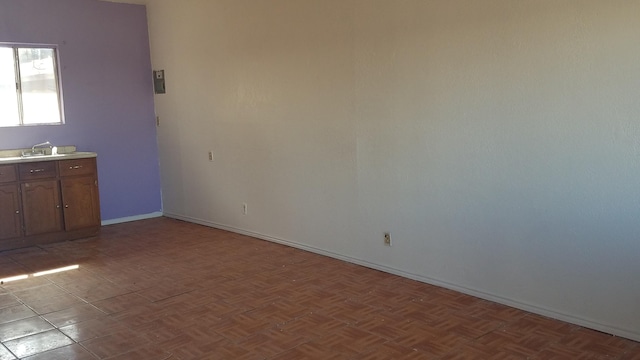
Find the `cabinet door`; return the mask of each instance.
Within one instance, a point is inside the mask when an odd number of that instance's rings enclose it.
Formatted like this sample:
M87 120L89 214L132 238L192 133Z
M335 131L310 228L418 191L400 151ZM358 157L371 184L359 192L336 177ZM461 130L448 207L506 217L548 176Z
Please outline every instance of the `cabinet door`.
M64 216L65 228L67 231L96 226L100 226L100 214L97 182L93 176L82 176L80 177L71 177L61 179L62 196L64 205Z
M18 179L15 165L0 165L0 183L3 183L14 182Z
M52 232L63 231L62 213L58 180L45 180L43 181L33 181L22 184L22 200L24 216L25 234L27 236Z
M7 239L20 237L22 234L22 227L20 209L20 198L18 185L0 185L0 239Z

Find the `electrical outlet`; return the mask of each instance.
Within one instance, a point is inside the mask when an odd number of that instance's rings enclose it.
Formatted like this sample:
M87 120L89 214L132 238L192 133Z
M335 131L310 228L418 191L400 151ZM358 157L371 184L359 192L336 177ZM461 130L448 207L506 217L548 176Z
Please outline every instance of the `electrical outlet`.
M242 209L243 215L247 215L248 211L247 203L243 203L242 205Z
M213 155L212 151L209 151L208 154L209 161L213 161Z
M387 246L391 246L391 240L390 233L386 232L388 233L384 233L384 244Z

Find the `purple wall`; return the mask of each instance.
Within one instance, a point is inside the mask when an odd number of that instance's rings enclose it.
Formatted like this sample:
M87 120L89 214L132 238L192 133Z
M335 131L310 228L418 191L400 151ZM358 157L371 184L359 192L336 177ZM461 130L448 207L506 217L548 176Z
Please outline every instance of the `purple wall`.
M22 148L47 140L56 145L77 145L79 151L95 151L98 155L102 219L107 220L161 211L161 198L148 32L145 8L139 5L120 4L93 0L0 0L0 42L57 44L59 52L66 122L63 126L47 126L0 128L0 149Z

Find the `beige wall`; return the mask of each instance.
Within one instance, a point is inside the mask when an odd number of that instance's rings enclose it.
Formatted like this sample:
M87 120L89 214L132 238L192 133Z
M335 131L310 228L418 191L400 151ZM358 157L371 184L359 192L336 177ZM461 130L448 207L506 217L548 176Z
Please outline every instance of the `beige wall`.
M153 68L166 70L168 94L156 96L165 214L285 242L640 340L640 186L640 20L640 1L620 0L386 0L149 0L148 7ZM384 231L391 231L393 247L383 246ZM242 203L248 203L248 215L242 215ZM214 151L214 162L208 162L207 151Z

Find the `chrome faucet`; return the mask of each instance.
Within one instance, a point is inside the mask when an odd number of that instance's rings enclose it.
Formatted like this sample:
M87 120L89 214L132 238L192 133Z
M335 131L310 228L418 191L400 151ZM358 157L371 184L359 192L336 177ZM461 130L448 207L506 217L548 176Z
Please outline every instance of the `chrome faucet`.
M50 149L52 146L52 144L48 141L46 141L46 142L34 145L32 148L32 152L35 152L35 148L37 147L41 147L47 145Z
M32 152L28 153L23 152L23 156L28 156L45 155L45 149L42 149L36 150L36 148L43 147L45 146L51 149L53 148L52 144L48 141L38 144L32 146L31 151Z

